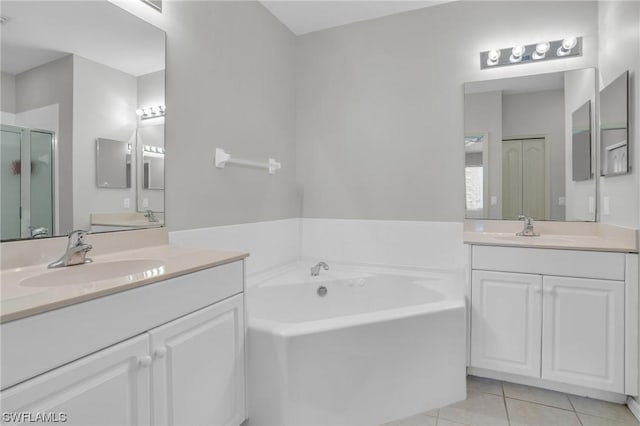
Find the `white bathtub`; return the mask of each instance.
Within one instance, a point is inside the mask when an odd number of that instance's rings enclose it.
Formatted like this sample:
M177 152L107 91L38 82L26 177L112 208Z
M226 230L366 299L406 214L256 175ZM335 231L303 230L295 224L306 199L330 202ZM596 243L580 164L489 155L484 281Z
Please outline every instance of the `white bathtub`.
M309 265L305 263L251 286L247 292L248 332L248 392L249 420L251 425L350 425L379 424L459 401L466 397L465 378L465 312L460 275L411 271L393 271L378 269L357 270L332 267L331 271L322 271L319 277L309 277ZM327 287L327 296L321 297L316 293L319 286Z

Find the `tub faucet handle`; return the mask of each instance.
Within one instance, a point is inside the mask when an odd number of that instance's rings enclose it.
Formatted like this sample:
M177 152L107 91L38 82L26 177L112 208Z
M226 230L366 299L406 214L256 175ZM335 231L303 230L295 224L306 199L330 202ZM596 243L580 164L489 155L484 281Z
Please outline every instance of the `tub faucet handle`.
M320 272L320 268L322 268L325 270L329 270L329 265L323 261L320 262L311 268L311 276L318 276Z

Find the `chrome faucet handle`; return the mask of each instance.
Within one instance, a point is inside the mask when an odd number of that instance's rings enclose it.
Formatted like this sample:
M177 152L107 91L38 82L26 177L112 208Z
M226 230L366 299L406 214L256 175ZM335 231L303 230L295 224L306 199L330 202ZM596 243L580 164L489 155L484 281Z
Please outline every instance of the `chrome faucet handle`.
M522 215L518 215L518 220L525 221L525 222L527 226L531 226L533 223L533 218L529 216Z
M68 247L80 246L80 245L84 244L84 240L89 231L78 229L79 230L74 230L69 233L68 238ZM74 236L76 236L75 238L74 240Z

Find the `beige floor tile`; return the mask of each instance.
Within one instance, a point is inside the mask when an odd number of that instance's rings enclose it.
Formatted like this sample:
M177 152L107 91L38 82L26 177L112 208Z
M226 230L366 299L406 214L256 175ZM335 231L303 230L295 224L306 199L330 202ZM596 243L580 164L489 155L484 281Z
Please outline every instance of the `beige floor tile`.
M640 424L637 420L630 420L622 422L617 422L617 421L594 416L581 413L578 413L578 416L584 426L636 426Z
M420 414L416 415L406 418L386 423L382 426L436 426L437 421L436 417L430 416L425 413Z
M580 426L580 422L575 412L524 401L507 398L506 400L510 423L513 426Z
M468 398L465 400L440 409L438 418L469 425L478 426L497 426L508 425L508 422L503 397L487 393L473 392L468 394Z
M504 393L506 397L542 404L564 409L569 410L574 410L567 396L562 393L544 389L504 382Z
M424 414L428 416L437 417L438 415L439 409L434 409L429 411L424 413Z
M629 422L634 422L637 420L625 405L612 403L588 398L569 395L569 398L576 411L580 413L587 414L612 420L622 423Z
M454 422L444 419L440 418L437 422L437 426L468 426L463 424Z
M471 376L467 376L467 388L469 392L483 392L503 396L502 382L490 379L483 378Z

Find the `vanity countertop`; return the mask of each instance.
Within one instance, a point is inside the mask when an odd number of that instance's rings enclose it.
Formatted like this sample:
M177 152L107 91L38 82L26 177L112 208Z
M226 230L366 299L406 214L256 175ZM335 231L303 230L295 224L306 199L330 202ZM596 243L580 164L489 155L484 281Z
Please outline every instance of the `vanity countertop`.
M599 251L634 253L638 252L637 248L635 244L627 244L623 241L615 239L607 239L597 236L586 236L545 234L540 236L532 237L517 236L513 233L471 232L464 232L464 243L474 245L485 245L542 248L557 249Z
M632 253L638 253L637 230L598 223L572 222L536 222L535 230L541 236L519 236L515 234L522 229L522 222L516 221L506 221L466 220L464 228L464 243L474 245L485 245L538 248Z
M0 322L7 322L119 292L146 285L216 266L240 260L247 257L249 253L198 249L188 249L165 244L161 245L90 256L94 263L57 269L47 269L47 264L29 265L2 270L0 277ZM140 260L153 265L142 272L111 278L73 284L65 284L54 286L25 286L25 280L44 274L59 274L70 268L85 268L111 262L135 261Z

